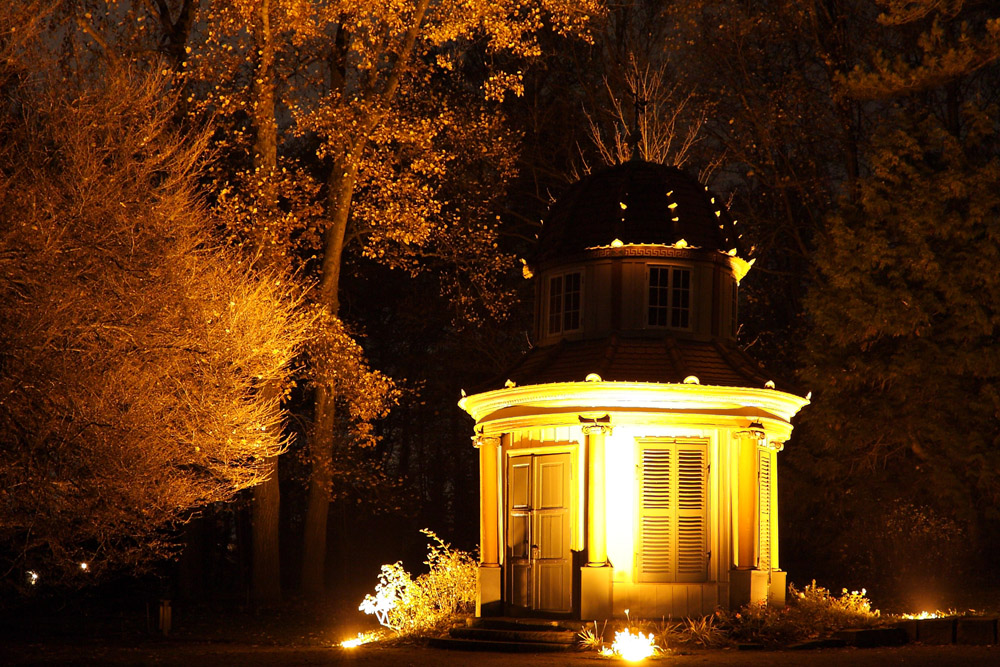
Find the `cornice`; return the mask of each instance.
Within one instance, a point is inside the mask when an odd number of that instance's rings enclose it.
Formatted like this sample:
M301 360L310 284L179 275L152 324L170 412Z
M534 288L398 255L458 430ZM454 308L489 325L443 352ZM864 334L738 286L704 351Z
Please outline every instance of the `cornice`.
M672 429L691 429L695 431L726 429L735 434L746 429L749 417L745 415L717 414L707 411L700 413L681 413L665 411L646 410L614 411L609 412L613 422L604 435L609 435L617 428L639 429L668 427ZM580 427L574 411L552 413L539 411L538 413L512 415L495 413L483 419L479 427L485 433L495 436L514 431L556 427ZM783 419L755 416L751 418L762 422L769 441L785 441L791 437L792 425ZM583 435L587 435L588 425L579 428Z
M759 408L787 422L803 407L809 403L807 399L774 389L673 383L623 382L566 382L509 387L464 397L458 405L473 417L478 423L502 410L519 407L545 410L568 409L590 410L619 408L637 410L671 411L730 410L745 408Z
M569 264L579 263L583 261L616 258L665 258L692 261L706 261L727 266L732 270L738 283L747 274L753 263L737 256L730 255L718 250L709 250L694 246L679 247L660 244L626 244L619 246L614 245L593 247L572 254L546 260L540 263L537 272L546 271L553 268Z

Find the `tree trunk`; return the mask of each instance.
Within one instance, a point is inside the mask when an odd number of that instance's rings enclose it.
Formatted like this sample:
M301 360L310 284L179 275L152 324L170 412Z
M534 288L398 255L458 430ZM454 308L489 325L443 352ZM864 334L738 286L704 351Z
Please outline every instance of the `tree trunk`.
M302 593L309 597L321 597L325 591L325 567L327 540L327 531L332 475L334 412L335 394L329 387L317 387L315 430L310 442L311 465L304 535L301 581Z
M334 445L336 386L319 386L316 391L314 431L310 442L311 468L305 526L301 585L303 594L315 597L323 595L330 493L332 481L332 461ZM324 252L317 300L335 317L339 311L339 283L345 241L360 161L372 131L381 119L376 115L370 115L360 124L352 141L335 162L327 183L329 223L324 233ZM418 0L412 23L405 36L396 61L391 68L381 89L374 87L368 92L378 97L382 107L386 107L395 94L413 51L415 42L430 0ZM338 32L338 47L345 48L347 37ZM341 65L346 67L346 60L340 60Z
M327 524L332 477L332 466L335 420L336 387L322 385L317 387L315 401L314 429L310 442L311 465L304 538L301 587L303 595L315 597L324 594L324 571L326 554ZM364 149L365 141L361 140L340 160L335 163L329 182L329 197L330 223L324 235L324 256L317 298L330 314L336 316L339 309L339 282L342 256L352 199L358 172L358 160L354 157Z
M252 503L252 582L251 597L255 603L272 604L280 602L282 596L280 570L280 543L279 536L280 500L278 470L278 456L267 458L267 479L253 488Z
M270 22L270 0L262 0L256 8L253 28L255 45L258 54L257 71L253 86L254 164L259 176L264 176L264 188L258 195L262 208L268 212L276 206L276 197L271 176L277 169L277 126L275 118L274 49ZM277 457L270 457L266 464L266 480L254 488L252 498L252 555L251 598L257 602L271 604L281 601L280 546L280 494ZM261 254L260 262L266 268L277 263L272 240L259 233L255 249ZM274 396L279 389L269 383L262 388L263 393Z

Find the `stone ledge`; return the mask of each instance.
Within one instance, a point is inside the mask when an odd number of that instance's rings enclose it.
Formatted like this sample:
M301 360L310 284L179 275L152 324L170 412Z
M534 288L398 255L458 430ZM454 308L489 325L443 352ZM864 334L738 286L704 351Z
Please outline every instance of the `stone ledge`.
M839 631L834 634L834 638L843 640L846 645L861 648L870 648L888 646L902 646L908 642L908 635L904 629L896 627L881 628L853 629Z

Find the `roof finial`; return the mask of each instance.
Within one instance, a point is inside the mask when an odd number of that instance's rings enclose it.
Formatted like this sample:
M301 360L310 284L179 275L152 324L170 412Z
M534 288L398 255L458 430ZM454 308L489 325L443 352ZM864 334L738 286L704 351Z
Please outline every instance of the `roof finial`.
M640 147L642 139L642 127L647 105L647 100L639 95L637 91L632 90L630 85L630 94L633 98L634 102L633 127L630 130L629 139L632 146L630 160L642 160Z

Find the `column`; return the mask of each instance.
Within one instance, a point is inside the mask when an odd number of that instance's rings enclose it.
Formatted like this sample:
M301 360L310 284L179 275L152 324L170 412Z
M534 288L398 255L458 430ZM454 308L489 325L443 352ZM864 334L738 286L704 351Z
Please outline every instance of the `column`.
M601 567L607 565L606 522L605 458L605 437L611 427L604 425L583 426L583 431L586 437L586 447L588 474L587 497L587 539L588 567Z
M606 619L612 617L612 579L613 569L607 560L605 465L605 438L612 428L607 424L588 424L581 427L586 438L587 478L586 526L587 530L587 565L581 570L581 618L586 619Z
M772 570L770 574L770 585L768 599L770 605L778 607L784 607L786 601L787 573L780 569L778 523L778 491L777 452L783 451L784 443L771 441L773 449L771 464L772 473L771 482L771 558Z
M768 599L768 573L757 569L758 501L759 484L757 455L758 439L749 431L739 431L734 434L735 452L729 464L736 466L735 485L733 489L735 511L732 540L734 544L735 566L730 572L730 609L737 609L751 602L759 603Z
M498 465L501 437L479 435L473 439L479 451L480 478L480 562L478 571L476 616L502 614L499 519L500 503Z
M757 460L757 440L749 434L739 434L738 475L738 515L737 526L738 534L737 567L743 569L756 568L758 479Z

